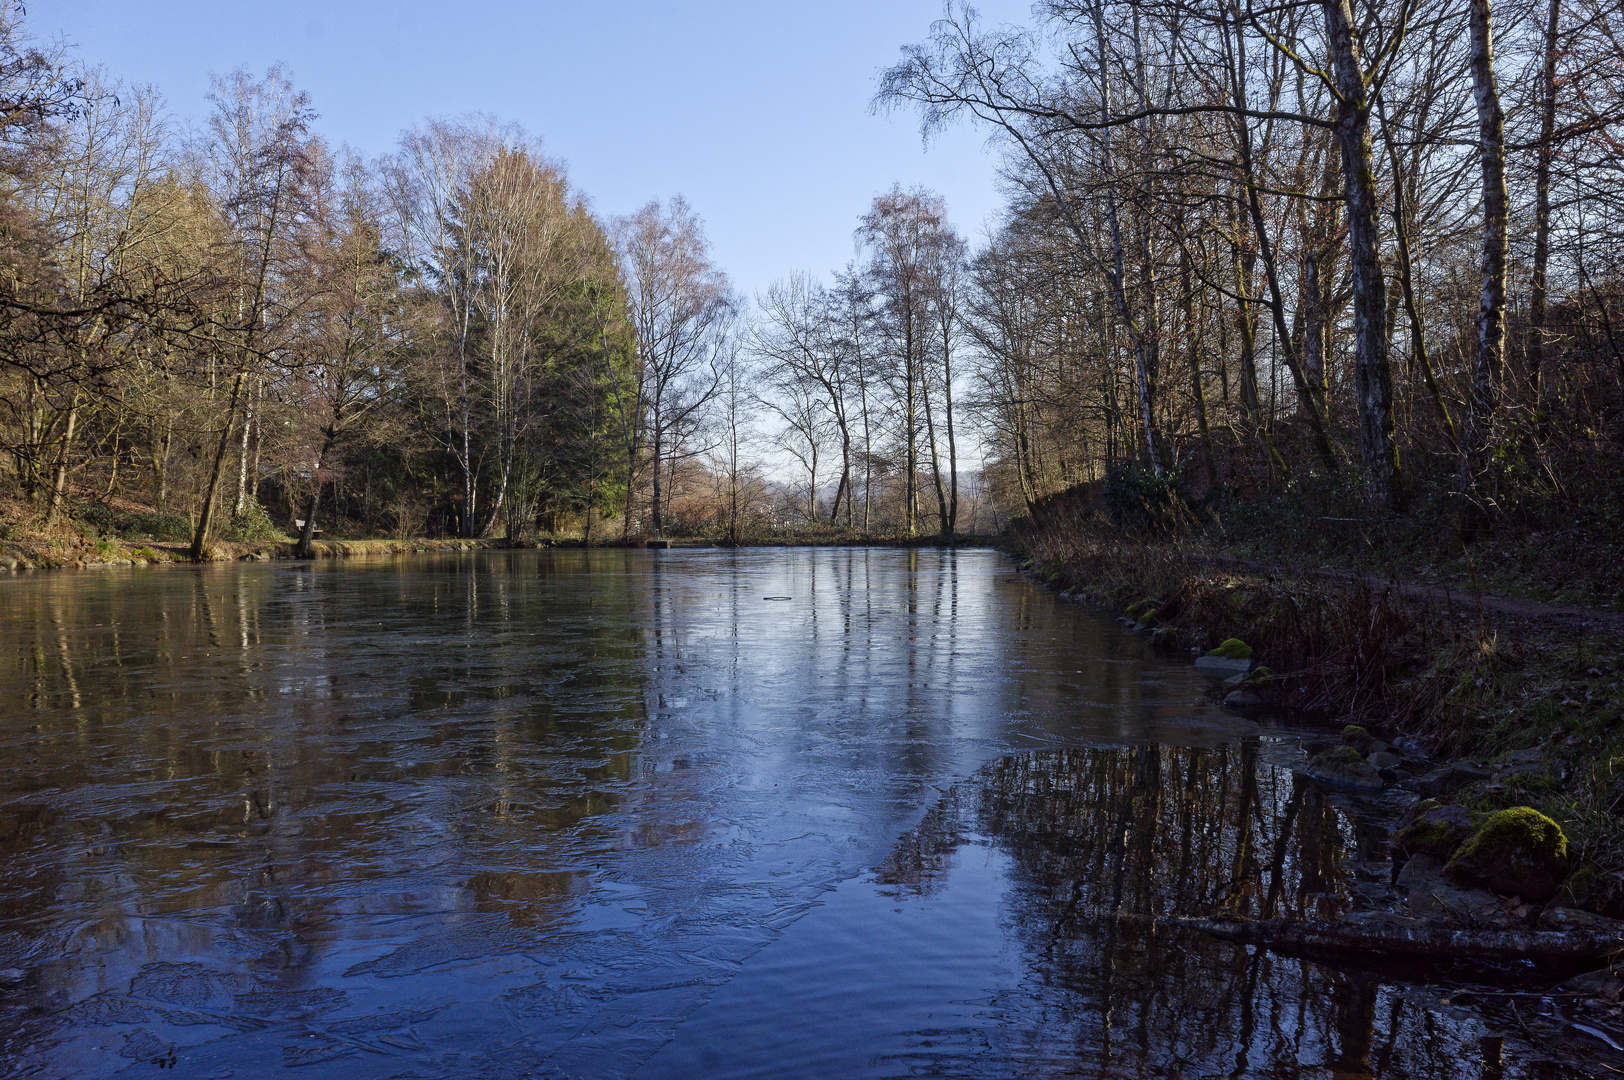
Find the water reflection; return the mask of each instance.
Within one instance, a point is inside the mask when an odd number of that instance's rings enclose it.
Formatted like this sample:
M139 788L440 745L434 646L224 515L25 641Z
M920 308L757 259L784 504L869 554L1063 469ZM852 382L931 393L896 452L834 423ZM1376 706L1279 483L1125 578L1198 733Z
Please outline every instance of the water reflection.
M1370 972L1341 972L1169 928L1154 917L1178 913L1332 917L1375 900L1386 852L1383 830L1362 819L1354 802L1328 796L1281 768L1260 765L1257 740L1214 750L1150 745L1126 750L1070 750L1011 757L988 769L975 785L974 828L1012 857L1011 924L1048 992L1064 999L1069 1020L1024 1040L1024 1055L1061 1045L1078 1046L1118 1074L1172 1071L1192 1074L1477 1077L1483 1062L1468 1049L1484 1034L1481 1023L1434 1010L1428 995L1378 981ZM1520 1046L1518 1076L1533 1055Z
M1359 902L1362 880L1339 869L1374 852L1376 829L1283 778L1297 746L1212 707L1188 669L1149 655L1142 642L1015 578L994 552L819 551L497 552L384 560L36 575L0 582L0 1074L41 1077L114 1075L172 1052L190 1075L255 1076L297 1065L305 1077L653 1075L706 1032L710 1011L776 972L825 996L800 1014L811 1049L785 1056L772 1041L785 1022L781 992L734 1011L741 1075L789 1075L845 1045L853 989L871 976L800 949L843 903L864 935L887 933L893 906L932 914L886 946L897 974L939 962L983 990L991 969L1024 973L998 1043L1051 1062L1053 1043L1154 1041L1142 1061L1209 1060L1178 1023L1274 1031L1291 1022L1342 1054L1329 1011L1289 1001L1288 965L1211 943L1169 942L1128 918L1169 910L1175 896L1233 911L1332 911ZM888 1031L919 1033L932 992L914 985L875 1009ZM1300 964L1298 992L1341 1004L1360 993ZM974 910L978 952L930 944ZM1261 1034L1244 1040L1256 1064L1283 1045ZM1384 1033L1391 989L1378 990L1370 1030ZM1144 997L1161 1003L1134 1033L1123 1025ZM1006 1074L984 1054L970 1075ZM1018 917L993 920L1006 895Z
M845 883L691 1017L639 1075L651 1080L702 1075L710 1078L941 1075L992 1077L1036 1076L1358 1078L1584 1077L1605 1068L1603 1062L1557 1064L1507 1026L1446 1002L1448 991L1236 947L1158 919L1176 913L1323 915L1374 902L1386 868L1368 806L1295 783L1289 770L1271 762L1277 738L1265 735L1222 747L1073 748L1008 755L946 791L884 857L871 879Z

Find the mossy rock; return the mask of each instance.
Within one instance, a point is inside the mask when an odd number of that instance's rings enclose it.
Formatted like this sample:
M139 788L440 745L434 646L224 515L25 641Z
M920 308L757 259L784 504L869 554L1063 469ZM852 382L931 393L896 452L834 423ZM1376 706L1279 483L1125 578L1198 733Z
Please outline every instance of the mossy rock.
M1156 608L1151 608L1140 615L1138 619L1138 624L1141 628L1155 625L1159 620L1160 611Z
M1445 862L1473 835L1477 822L1476 816L1463 807L1452 805L1441 805L1432 800L1425 800L1419 813L1412 812L1395 832L1392 840L1394 861L1401 863L1416 855L1425 854Z
M1124 615L1129 618L1137 620L1143 611L1152 606L1152 601L1142 600L1132 604L1124 611Z
M1502 895L1510 895L1541 904L1554 897L1569 871L1568 843L1558 823L1531 807L1521 806L1495 812L1460 846L1444 870L1450 878L1465 884L1480 885Z
M1566 896L1574 905L1583 909L1592 907L1595 903L1592 893L1596 891L1600 876L1594 866L1586 865L1575 871L1566 879L1564 892Z
M1253 649L1239 638L1229 638L1220 643L1217 647L1205 655L1214 657L1237 660L1248 660L1253 658Z
M1276 681L1276 677L1270 668L1260 665L1233 683L1236 688L1246 688L1257 689L1270 686Z
M1345 790L1366 792L1380 790L1383 786L1383 781L1378 771L1363 759L1355 749L1344 745L1331 748L1317 755L1310 760L1304 771L1309 778L1325 786Z
M1342 742L1362 755L1367 755L1376 750L1385 749L1386 745L1372 735L1362 726L1355 724L1347 724L1341 734Z

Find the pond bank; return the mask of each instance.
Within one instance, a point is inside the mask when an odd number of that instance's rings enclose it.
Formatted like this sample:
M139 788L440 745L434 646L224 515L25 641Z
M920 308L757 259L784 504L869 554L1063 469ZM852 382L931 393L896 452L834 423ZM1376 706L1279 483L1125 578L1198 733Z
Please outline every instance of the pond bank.
M1624 835L1616 811L1624 794L1624 698L1617 641L1605 618L1576 623L1505 609L1460 595L1445 598L1366 576L1336 577L1316 568L1257 567L1181 546L1070 526L1015 534L1005 545L1026 574L1073 599L1104 608L1166 650L1191 654L1212 668L1213 692L1238 711L1279 710L1325 724L1326 736L1302 774L1327 790L1409 798L1409 811L1394 824L1392 887L1398 915L1471 932L1523 934L1537 948L1543 932L1572 928L1624 939ZM1540 872L1555 879L1535 896L1517 896L1493 861L1520 863L1527 851L1506 849L1475 860L1465 857L1488 850L1481 834L1510 811L1560 827L1561 860ZM1245 932L1287 945L1293 934L1261 927ZM1348 926L1345 941L1354 948L1376 928ZM1624 978L1611 975L1592 981L1618 992Z
M511 539L507 538L378 538L313 540L310 559L379 555L396 555L443 551L563 548L651 548L684 549L724 547L858 547L959 548L992 547L996 542L990 537L854 535L841 534L828 536L751 537L734 546L710 539L682 538L659 542L643 538L586 543L574 538ZM0 572L69 568L88 569L136 565L188 564L194 562L187 544L105 537L89 540L79 537L48 540L35 536L21 539L0 539ZM297 542L288 538L257 541L214 540L208 547L206 562L296 559Z

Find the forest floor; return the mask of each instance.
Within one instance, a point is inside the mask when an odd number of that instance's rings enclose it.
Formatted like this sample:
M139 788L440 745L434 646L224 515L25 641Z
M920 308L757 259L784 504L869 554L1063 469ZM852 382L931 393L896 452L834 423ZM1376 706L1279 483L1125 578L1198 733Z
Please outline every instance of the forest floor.
M1297 573L1309 579L1345 582L1359 582L1372 589L1390 588L1406 599L1442 605L1467 618L1478 610L1491 617L1550 623L1586 630L1624 635L1624 610L1563 603L1550 603L1530 598L1527 591L1502 595L1483 591L1481 583L1459 578L1447 584L1438 584L1436 571L1431 572L1432 580L1404 580L1397 576L1322 568L1294 568L1288 563L1221 554L1196 555L1213 566L1227 566L1267 576ZM1416 568L1423 576L1429 573L1425 566ZM1551 591L1548 585L1539 591L1547 594Z

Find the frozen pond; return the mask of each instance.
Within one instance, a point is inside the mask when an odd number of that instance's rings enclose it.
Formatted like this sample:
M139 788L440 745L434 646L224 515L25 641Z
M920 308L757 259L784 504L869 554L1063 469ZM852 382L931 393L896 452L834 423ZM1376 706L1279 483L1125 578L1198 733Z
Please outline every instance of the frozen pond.
M1501 1071L1484 1060L1483 1037L1504 1033L1442 990L1285 959L1156 926L1164 913L1338 914L1377 890L1387 871L1381 808L1293 783L1300 733L1231 716L1210 702L1203 679L1113 624L1029 584L992 550L532 551L27 575L0 584L0 1075L49 1078L152 1074L158 1062L187 1077L392 1077L1387 1076L1578 1076L1508 1036Z

